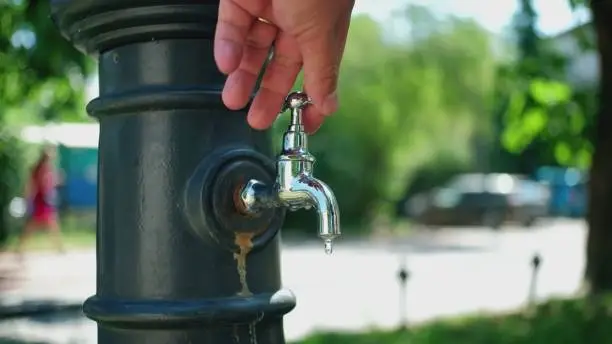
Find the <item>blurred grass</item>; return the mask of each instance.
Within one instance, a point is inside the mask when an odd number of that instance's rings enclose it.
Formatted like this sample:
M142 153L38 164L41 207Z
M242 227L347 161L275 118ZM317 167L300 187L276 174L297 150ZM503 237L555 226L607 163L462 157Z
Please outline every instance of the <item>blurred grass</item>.
M62 231L62 237L66 250L70 250L95 247L95 232L83 231ZM24 251L48 251L55 250L55 247L51 238L47 232L41 231L32 236L27 242L24 247ZM8 246L9 248L13 248L17 246L18 237L16 235L9 237Z
M390 331L375 331L359 334L335 333L321 333L296 343L303 344L445 344L584 344L612 344L612 298L595 299L552 300L527 311L504 315L486 315L466 317L448 320L442 320L404 330Z
M95 212L84 212L78 213L75 212L67 214L63 214L61 218L61 226L62 238L66 250L82 249L95 247L95 240L96 236L95 229ZM48 232L44 230L40 230L33 235L26 243L24 247L24 251L51 251L55 250L54 244ZM15 229L10 235L7 244L9 250L16 247L22 226L22 224L18 224Z

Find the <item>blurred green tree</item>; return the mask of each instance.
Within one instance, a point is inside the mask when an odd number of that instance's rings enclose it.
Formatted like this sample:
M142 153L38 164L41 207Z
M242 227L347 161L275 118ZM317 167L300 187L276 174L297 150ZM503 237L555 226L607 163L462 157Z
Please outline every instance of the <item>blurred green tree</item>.
M5 245L13 228L18 222L11 214L9 207L15 196L19 195L23 191L25 168L23 161L24 146L22 141L13 133L5 129L0 134L0 246Z
M50 8L49 1L31 0L10 0L0 2L0 111L2 120L11 122L44 121L57 119L68 120L82 120L86 118L84 107L84 91L86 79L93 69L94 65L90 59L75 49L72 44L62 37L50 18Z
M541 165L560 165L587 168L590 164L592 145L588 134L593 124L593 102L594 96L590 89L580 89L567 83L569 56L565 56L557 47L563 37L542 38L536 29L537 15L530 0L520 0L520 7L514 18L514 27L518 49L518 58L500 66L498 71L497 94L497 122L502 145L505 151L495 153L501 161L501 168L507 171L531 174Z
M548 139L552 144L554 157L560 164L577 166L585 168L590 166L589 195L587 221L590 228L587 243L587 263L585 276L592 292L596 293L612 291L612 215L608 208L612 200L612 125L612 27L608 19L612 17L612 0L569 0L570 5L575 8L589 8L592 15L592 25L584 25L575 29L570 32L583 49L590 49L595 45L599 58L599 83L597 92L588 87L581 88L568 84L567 80L558 74L536 75L532 78L525 78L525 74L517 73L512 74L512 78L506 78L506 83L512 86L522 82L527 85L519 93L511 94L508 109L508 117L513 118L509 122L503 138L506 146L519 152L536 139ZM540 59L534 66L546 67L555 66L551 59ZM592 41L590 33L593 28L596 38ZM532 100L531 106L527 106L527 96ZM529 4L528 0L520 0L524 3ZM562 67L557 72L565 72Z
M49 1L27 0L0 0L0 215L0 242L7 237L7 208L13 197L21 192L24 174L23 147L18 138L20 126L27 123L54 120L82 120L86 118L84 108L84 91L86 78L92 70L94 65L88 58L74 49L72 45L61 36L50 19Z
M472 21L452 17L437 19L425 7L411 6L397 16L396 20L411 27L410 35L399 38L386 36L380 24L365 15L353 18L343 61L339 90L341 109L316 134L310 142L312 152L318 159L316 174L332 186L341 206L343 225L363 231L376 216L393 216L396 202L403 196L406 184L417 167L437 158L443 152L453 152L459 162L471 161L477 157L471 154L474 138L490 130L488 117L495 66L489 33ZM305 217L298 212L288 215L288 228L312 228L316 226L312 213ZM287 123L285 118L276 124L281 131Z

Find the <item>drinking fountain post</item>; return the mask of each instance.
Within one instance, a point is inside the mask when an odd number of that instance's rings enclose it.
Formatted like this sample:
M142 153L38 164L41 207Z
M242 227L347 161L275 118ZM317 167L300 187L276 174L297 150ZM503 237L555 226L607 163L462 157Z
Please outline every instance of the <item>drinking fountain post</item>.
M242 214L235 207L240 188L251 179L270 184L275 182L276 170L266 132L253 131L247 124L245 111L231 111L224 107L220 96L225 77L218 71L213 58L213 39L219 0L188 1L124 0L51 0L53 19L64 36L83 52L98 59L99 96L87 106L89 114L98 119L100 127L98 173L97 234L97 291L84 305L85 315L98 322L98 343L103 344L170 344L174 343L227 344L246 343L285 344L282 316L295 307L294 295L281 288L278 230L284 219L284 206L266 209L253 216Z

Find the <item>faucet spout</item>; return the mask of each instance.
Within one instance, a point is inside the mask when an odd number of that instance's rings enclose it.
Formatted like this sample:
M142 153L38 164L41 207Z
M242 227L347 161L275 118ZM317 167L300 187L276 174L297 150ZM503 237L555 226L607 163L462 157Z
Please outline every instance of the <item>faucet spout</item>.
M307 208L314 207L318 214L319 220L318 233L319 237L325 241L327 245L331 246L332 241L341 235L339 220L339 208L334 194L329 186L323 182L315 178L304 175L293 180L293 181L286 190L280 189L278 194L281 202L286 204L291 208Z
M245 212L254 214L266 208L283 206L293 211L301 209L308 209L315 208L318 215L318 236L325 242L325 250L328 254L332 253L333 240L341 235L338 203L332 190L326 183L306 174L302 174L287 180L280 178L275 185L266 185L256 180L250 180L242 189L240 193L241 207Z

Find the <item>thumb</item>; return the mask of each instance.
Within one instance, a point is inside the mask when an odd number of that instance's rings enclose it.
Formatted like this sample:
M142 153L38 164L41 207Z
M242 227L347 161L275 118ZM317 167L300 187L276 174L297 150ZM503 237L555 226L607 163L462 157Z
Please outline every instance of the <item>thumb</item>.
M316 32L297 38L303 60L304 82L304 89L307 89L315 107L318 111L324 115L329 115L336 111L338 107L338 100L336 91L338 80L340 57L340 51L337 47L338 43L336 33L332 30L317 29Z

